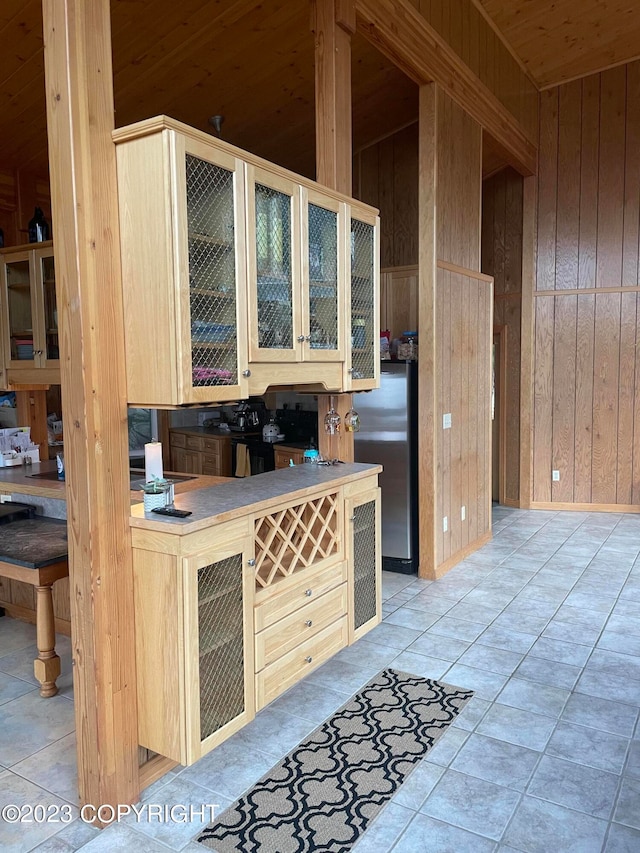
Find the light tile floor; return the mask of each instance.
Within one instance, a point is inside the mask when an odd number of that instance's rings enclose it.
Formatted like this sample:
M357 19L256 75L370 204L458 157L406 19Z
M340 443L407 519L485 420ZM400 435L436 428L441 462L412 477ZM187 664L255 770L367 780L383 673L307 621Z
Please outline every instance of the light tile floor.
M155 804L229 804L380 669L389 665L476 691L467 708L417 768L354 848L357 853L491 853L638 853L640 839L640 516L586 513L532 512L495 508L494 540L435 583L395 574L384 575L384 622L351 648L347 648L263 711L251 724L192 767L173 772L143 792L143 801ZM74 804L75 783L73 717L68 639L60 638L59 646L63 660L62 695L46 701L39 697L32 674L34 629L14 620L0 619L0 803ZM101 832L77 820L60 830L60 824L0 825L0 849L18 853L35 850L45 853L118 851L203 853L192 840L203 823L145 823L130 818Z

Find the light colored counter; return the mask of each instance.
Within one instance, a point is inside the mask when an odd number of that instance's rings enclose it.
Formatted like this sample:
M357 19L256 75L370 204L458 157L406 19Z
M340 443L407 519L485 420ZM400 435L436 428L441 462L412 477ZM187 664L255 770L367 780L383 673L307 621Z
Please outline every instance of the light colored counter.
M249 511L257 513L286 498L292 502L299 498L304 498L307 492L326 486L338 487L353 481L379 474L382 469L379 465L356 463L342 463L337 465L325 466L309 464L264 473L253 477L227 480L224 488L203 488L176 496L175 502L176 508L191 511L192 515L184 519L161 517L145 511L142 505L132 507L131 526L176 535L185 535L241 517Z

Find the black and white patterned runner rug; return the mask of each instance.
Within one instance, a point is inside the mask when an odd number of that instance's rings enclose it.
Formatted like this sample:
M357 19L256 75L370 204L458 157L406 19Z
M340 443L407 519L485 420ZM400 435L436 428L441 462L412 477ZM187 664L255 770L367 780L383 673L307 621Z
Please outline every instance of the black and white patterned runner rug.
M198 837L197 841L220 853L307 853L311 851L346 853L354 845L381 808L393 795L421 759L444 732L471 697L473 692L386 668L275 766Z

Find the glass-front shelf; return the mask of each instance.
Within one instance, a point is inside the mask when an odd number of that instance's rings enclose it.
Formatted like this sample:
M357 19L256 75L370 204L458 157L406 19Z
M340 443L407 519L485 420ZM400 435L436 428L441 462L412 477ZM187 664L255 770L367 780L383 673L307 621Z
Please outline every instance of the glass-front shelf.
M309 238L309 285L310 347L314 349L337 350L338 346L338 216L336 212L309 203L308 212Z
M21 361L32 361L34 356L33 320L32 309L29 261L25 260L10 261L6 266L8 298L9 328L11 359Z
M292 201L290 196L261 184L255 184L256 224L257 299L258 347L268 349L289 349L293 348L292 241Z
M376 352L374 344L376 333L374 322L375 283L374 278L374 227L357 219L351 219L351 327L352 375L353 379L369 379L374 377Z
M189 270L189 286L191 334L192 382L196 387L234 385L238 383L238 368L236 338L236 274L234 206L235 185L233 172L191 155L186 155Z

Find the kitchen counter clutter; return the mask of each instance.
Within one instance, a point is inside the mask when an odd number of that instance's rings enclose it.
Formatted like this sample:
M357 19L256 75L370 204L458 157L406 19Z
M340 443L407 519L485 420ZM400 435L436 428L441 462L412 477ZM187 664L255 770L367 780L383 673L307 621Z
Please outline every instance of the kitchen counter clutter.
M142 506L131 507L140 745L183 764L193 763L252 719L257 711L317 667L379 623L381 616L380 514L377 465L339 464L332 466L302 465L176 496L176 505L193 513L184 520L145 513Z

